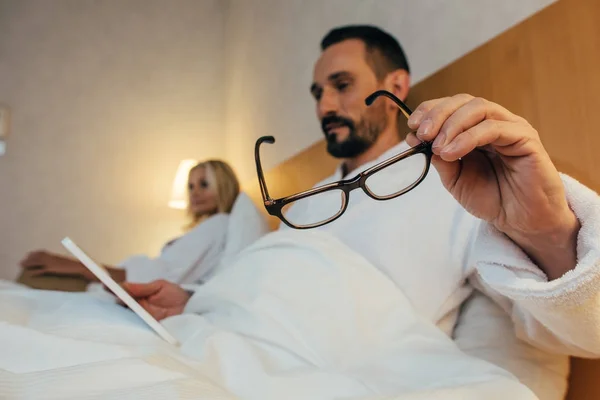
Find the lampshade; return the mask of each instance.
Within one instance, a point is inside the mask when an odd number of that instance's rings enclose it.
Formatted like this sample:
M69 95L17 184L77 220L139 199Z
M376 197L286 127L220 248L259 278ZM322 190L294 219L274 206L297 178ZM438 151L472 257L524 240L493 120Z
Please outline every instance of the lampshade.
M169 208L180 209L186 209L188 204L188 195L187 188L189 171L197 164L197 161L192 159L181 160L173 182L171 197L168 204Z

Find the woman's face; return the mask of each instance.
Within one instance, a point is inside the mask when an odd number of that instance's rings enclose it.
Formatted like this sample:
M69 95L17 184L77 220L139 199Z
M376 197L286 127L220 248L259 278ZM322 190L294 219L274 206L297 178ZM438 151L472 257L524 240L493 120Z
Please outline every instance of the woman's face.
M189 206L190 211L196 216L212 213L216 212L218 207L217 202L217 195L214 180L209 177L207 173L207 168L203 167L197 167L190 171L188 182Z

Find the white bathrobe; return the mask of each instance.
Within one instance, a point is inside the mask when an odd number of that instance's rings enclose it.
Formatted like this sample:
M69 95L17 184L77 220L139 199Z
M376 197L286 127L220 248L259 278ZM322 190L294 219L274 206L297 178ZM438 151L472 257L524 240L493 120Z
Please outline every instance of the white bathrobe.
M220 213L211 216L180 237L166 244L158 257L152 258L145 255L135 255L121 262L118 266L126 270L127 281L134 282L146 283L159 279L163 279L180 284L198 283L201 279L206 279L221 260L226 244L229 220L229 214Z
M159 279L163 279L180 284L187 285L200 283L209 279L217 270L221 264L226 264L241 251L269 231L268 225L265 218L258 210L246 193L240 191L229 214L219 213L211 216L180 237L166 244L158 257L152 258L145 255L135 255L121 262L119 266L126 270L127 280L131 282L147 283Z
M600 289L600 202L597 195L567 176L562 176L567 192L568 200L582 224L578 240L578 267L561 278L549 283L541 270L534 266L525 254L501 233L467 213L443 187L435 168L431 167L428 176L422 184L409 193L392 200L376 201L366 196L360 189L351 192L348 208L341 218L318 229L333 234L385 273L412 301L419 313L450 335L455 327L459 309L475 285L507 312L514 324L514 332L507 332L509 319L479 295L473 301L477 303L462 320L463 328L455 333L458 345L472 354L481 356L510 370L544 399L560 399L564 391L568 372L568 361L565 354L591 357L600 356L600 329L597 324L600 316L599 298L594 293ZM314 197L294 206L290 211L292 218L308 219L335 208L333 197ZM347 174L350 177L408 148L404 141L375 160ZM377 173L393 187L402 179L402 170L390 168ZM333 175L314 186L318 186L342 179L341 168ZM513 334L525 342L499 338L495 331ZM282 224L281 229L290 229Z
M127 282L146 283L161 279L187 286L200 284L211 276L222 260L226 242L229 217L227 214L215 214L196 226L185 234L166 243L157 257L150 257L144 254L133 255L118 263L117 267L125 270ZM103 284L98 282L92 282L87 285L86 291L106 296L110 296L105 290Z
M117 267L124 269L126 273L126 280L130 282L147 283L155 280L162 279L183 285L198 284L204 280L208 279L222 260L227 238L229 215L219 213L210 217L183 235L166 243L157 257L150 257L144 254L134 255L118 263ZM104 288L101 283L92 282L87 287L87 292L104 293Z
M359 190L351 191L348 209L338 220L316 229L328 232L359 253L384 273L409 297L420 313L450 335L457 319L458 308L471 293L473 283L495 299L513 315L519 336L549 350L580 356L600 355L600 330L581 330L579 323L590 322L590 313L600 318L600 306L595 308L595 293L600 287L600 207L598 195L569 177L562 175L566 189L568 202L582 224L578 239L578 264L576 269L551 282L547 278L512 241L489 225L467 213L442 185L436 170L432 166L426 179L412 191L393 200L375 201ZM292 207L290 213L296 216L305 213L317 215L332 207L321 202L332 199L315 197ZM408 148L403 141L375 160L346 175L350 177ZM379 172L392 185L399 180L398 171L391 168ZM340 169L335 174L315 186L342 179ZM583 303L590 307L573 309L573 305ZM556 330L554 335L540 327L540 322L552 331ZM565 313L560 312L563 306L568 308ZM578 324L564 324L567 320ZM280 229L291 229L282 224Z

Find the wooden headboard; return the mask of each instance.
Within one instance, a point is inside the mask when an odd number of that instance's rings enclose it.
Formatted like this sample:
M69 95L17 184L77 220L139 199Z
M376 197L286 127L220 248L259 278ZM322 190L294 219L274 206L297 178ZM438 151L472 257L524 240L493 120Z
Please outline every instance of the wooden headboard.
M494 101L529 120L539 132L546 148L559 170L574 177L600 193L600 88L600 75L598 71L600 61L600 0L561 0L441 70L413 87L407 103L415 108L421 101L465 92ZM338 163L326 154L323 140L265 174L274 196L283 196L307 189L333 172ZM600 399L600 361L573 359L568 400ZM243 187L263 211L258 184L254 180ZM275 228L279 223L277 219L270 217L271 226Z

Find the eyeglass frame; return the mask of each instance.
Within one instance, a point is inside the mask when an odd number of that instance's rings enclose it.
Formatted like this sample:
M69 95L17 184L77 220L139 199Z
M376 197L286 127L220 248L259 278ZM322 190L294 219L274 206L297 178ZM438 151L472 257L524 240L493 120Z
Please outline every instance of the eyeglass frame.
M277 217L289 227L295 229L310 229L325 225L334 221L343 215L347 208L351 191L360 188L372 199L380 201L391 200L407 193L423 182L429 171L432 157L432 142L423 141L419 144L379 163L359 173L353 178L340 180L278 199L271 198L268 192L260 159L260 147L262 143L275 143L275 138L271 136L262 136L255 143L255 159L258 178L264 205L269 215ZM369 177L383 169L416 154L424 154L427 160L421 176L412 184L399 192L386 196L377 196L367 188L366 181ZM285 218L282 211L283 207L293 202L332 190L340 190L344 192L344 196L341 207L337 214L328 219L317 223L300 226L293 224ZM364 102L369 106L380 96L389 97L398 107L408 120L413 111L403 102L393 94L384 90L378 90L367 97Z

